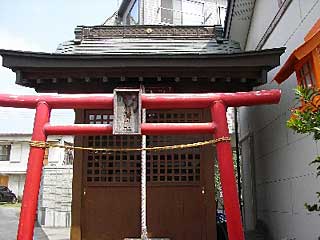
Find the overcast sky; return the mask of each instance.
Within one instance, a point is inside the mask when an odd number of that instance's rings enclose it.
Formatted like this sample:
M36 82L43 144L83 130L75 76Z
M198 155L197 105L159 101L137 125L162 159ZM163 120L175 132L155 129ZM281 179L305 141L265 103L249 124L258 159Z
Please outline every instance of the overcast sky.
M0 49L6 49L49 52L54 52L58 44L74 38L74 28L78 25L100 25L117 10L118 0L0 0ZM32 131L34 112L31 110L4 108L0 108L0 133L31 133ZM21 94L35 94L35 92L31 89L15 85L15 74L8 69L2 67L2 59L1 58L0 77L0 93ZM52 123L73 123L73 112L67 111L53 111Z

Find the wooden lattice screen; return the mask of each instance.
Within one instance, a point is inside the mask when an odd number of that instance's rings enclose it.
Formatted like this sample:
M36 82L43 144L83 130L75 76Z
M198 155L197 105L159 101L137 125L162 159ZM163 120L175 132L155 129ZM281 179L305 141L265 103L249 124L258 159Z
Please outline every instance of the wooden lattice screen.
M88 185L136 185L140 183L141 167L141 152L125 152L87 151L84 158L86 162L86 179ZM163 182L168 183L191 184L189 183L197 184L200 180L200 148L195 148L191 149L184 149L165 151L147 152L147 181L151 183L159 183ZM203 116L202 111L198 110L186 110L182 111L147 111L147 122L153 123L170 122L178 123L189 122L203 122ZM141 136L118 135L116 136L91 136L85 137L85 142L88 147L118 147L125 148L141 146ZM147 136L147 146L160 146L194 142L203 140L203 136L187 135L182 135L178 136ZM111 112L99 110L88 110L85 115L86 123L93 124L112 124L113 117Z

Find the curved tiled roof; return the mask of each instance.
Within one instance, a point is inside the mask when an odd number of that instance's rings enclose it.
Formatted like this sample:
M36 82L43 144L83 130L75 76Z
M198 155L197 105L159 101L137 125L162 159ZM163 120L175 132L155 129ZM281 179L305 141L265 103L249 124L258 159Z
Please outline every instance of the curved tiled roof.
M146 26L78 26L75 30L75 40L64 42L58 46L57 53L66 54L100 54L107 55L143 54L141 55L150 54L176 55L179 54L223 54L236 53L240 52L240 46L237 42L221 38L222 34L222 30L221 26L205 27L201 26L163 26L150 25Z
M226 40L217 41L216 39L170 39L144 38L123 38L105 39L83 39L80 44L76 44L75 41L70 41L60 44L57 49L57 53L66 54L106 54L110 55L135 54L164 54L168 55L175 54L224 54L240 52L240 47L237 42Z

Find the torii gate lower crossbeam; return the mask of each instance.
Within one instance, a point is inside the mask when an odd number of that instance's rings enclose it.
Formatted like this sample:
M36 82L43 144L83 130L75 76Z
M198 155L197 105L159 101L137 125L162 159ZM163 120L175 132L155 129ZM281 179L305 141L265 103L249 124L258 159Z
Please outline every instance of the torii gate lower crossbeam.
M212 123L183 124L167 123L157 124L145 123L141 125L141 134L156 135L183 134L188 132L188 134L213 133L214 138L229 137L226 114L227 107L231 107L248 106L266 104L275 104L279 102L281 94L280 90L263 91L234 93L187 94L142 94L142 107L146 109L176 109L199 108L211 108ZM16 95L0 94L0 106L6 107L25 108L36 108L32 141L46 141L47 135L57 134L66 135L101 135L112 134L112 128L107 125L89 125L81 124L66 126L56 126L50 125L50 115L51 109L113 109L113 95L108 94L104 95L76 95L40 96L20 96ZM244 240L244 235L243 230L236 184L233 166L232 151L230 142L218 142L216 146L226 214L229 240ZM43 163L44 153L44 149L36 147L31 147L29 156L26 179L23 197L17 239L20 240L33 240L34 227Z

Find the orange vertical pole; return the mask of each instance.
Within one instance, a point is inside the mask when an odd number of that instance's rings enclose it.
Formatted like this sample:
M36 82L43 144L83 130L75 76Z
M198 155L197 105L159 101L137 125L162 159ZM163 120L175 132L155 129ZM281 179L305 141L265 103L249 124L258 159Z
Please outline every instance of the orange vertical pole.
M228 235L229 240L244 240L244 235L240 210L239 202L237 192L236 182L234 173L233 158L231 143L229 142L217 142L216 147L219 168L222 187L223 197L226 214ZM214 138L229 137L229 132L227 123L226 112L226 107L222 101L217 101L212 105L211 110L212 119L216 125L216 131L214 134Z
M36 147L31 147L30 149L25 183L20 216L17 238L17 240L32 240L34 232L34 226L36 217L38 198L39 191L44 157L45 153L45 149ZM46 136L44 132L44 125L49 122L50 114L50 108L46 102L40 102L37 104L32 138L33 141L46 141Z

